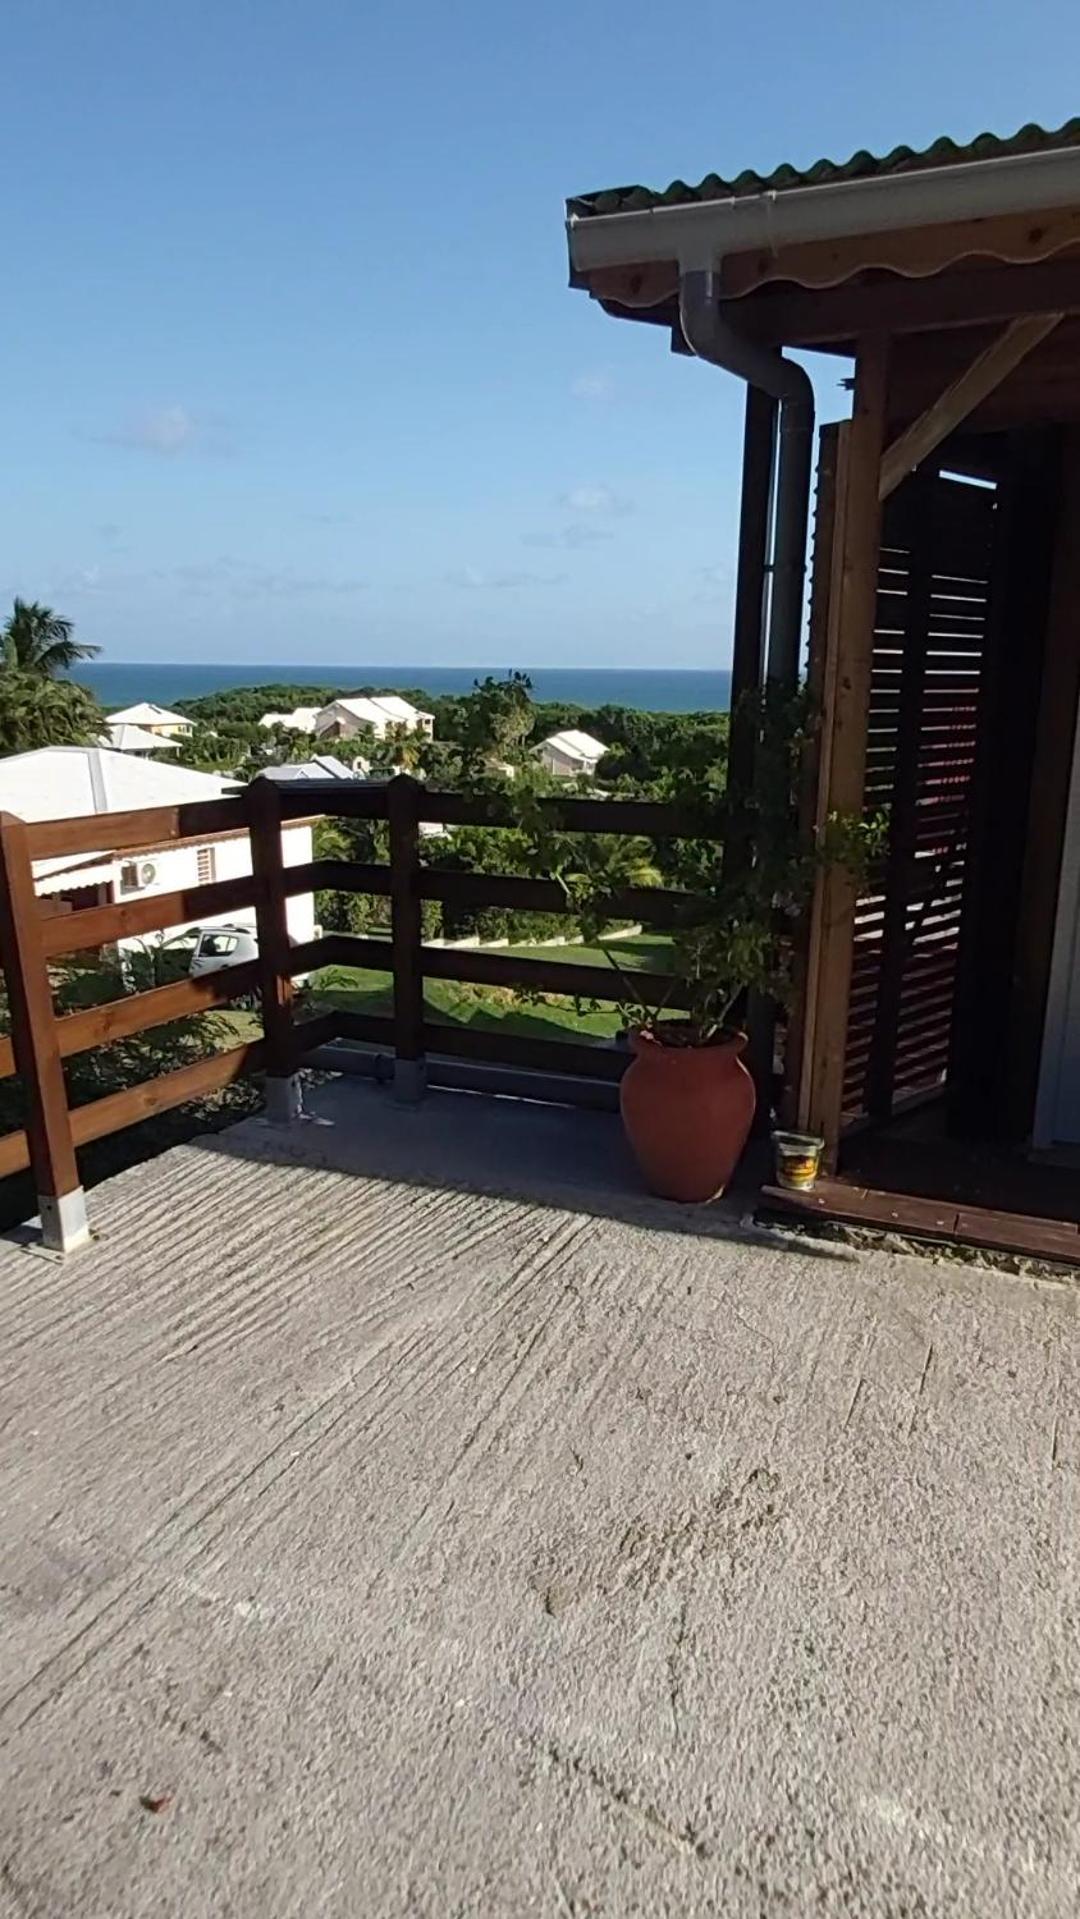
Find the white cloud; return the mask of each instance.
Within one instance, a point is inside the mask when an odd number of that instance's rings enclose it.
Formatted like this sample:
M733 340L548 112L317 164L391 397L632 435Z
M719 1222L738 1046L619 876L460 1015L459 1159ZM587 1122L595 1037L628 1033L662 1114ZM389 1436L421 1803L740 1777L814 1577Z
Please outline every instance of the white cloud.
M511 572L492 574L472 566L467 565L446 575L446 583L454 587L479 591L500 591L532 586L551 586L561 584L565 578L563 574L545 575L528 572Z
M605 371L592 371L581 374L572 381L571 390L574 397L590 403L597 403L605 401L612 397L614 390L614 382L611 375Z
M88 436L100 443L171 458L190 453L226 453L232 450L223 422L217 418L197 416L180 403L145 410L123 422L115 429Z
M575 513L594 515L621 515L631 510L631 503L604 484L588 483L575 486L562 496L559 502L561 506Z
M363 579L326 576L305 576L248 562L227 554L209 562L180 565L167 570L163 577L180 586L184 591L204 596L229 596L242 599L271 598L294 598L323 595L346 596L364 591L367 583Z
M610 528L574 522L555 531L530 533L522 536L524 544L535 547L556 548L574 550L613 539L613 534Z

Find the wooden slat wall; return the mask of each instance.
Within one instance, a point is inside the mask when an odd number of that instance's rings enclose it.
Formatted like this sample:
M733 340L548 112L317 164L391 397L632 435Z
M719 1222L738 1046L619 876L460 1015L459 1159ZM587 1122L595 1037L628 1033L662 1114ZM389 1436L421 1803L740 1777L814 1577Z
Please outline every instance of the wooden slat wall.
M867 816L889 814L889 847L857 912L844 1079L844 1122L887 1117L899 1103L943 1085L947 1070L989 603L990 558L996 501L994 490L919 474L898 491L886 508L879 568L870 703L865 809Z

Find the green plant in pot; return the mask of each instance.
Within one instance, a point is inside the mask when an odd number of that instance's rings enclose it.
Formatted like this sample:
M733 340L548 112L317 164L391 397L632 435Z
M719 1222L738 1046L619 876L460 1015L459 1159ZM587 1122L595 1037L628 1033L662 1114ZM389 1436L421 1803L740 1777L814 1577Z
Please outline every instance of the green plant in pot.
M791 996L796 932L822 862L862 866L880 832L878 824L833 820L820 841L799 827L797 800L807 738L808 708L805 695L785 696L770 688L740 709L740 722L755 729L755 783L749 795L696 794L703 838L685 844L683 864L694 894L673 931L671 981L666 1004L647 1003L642 979L625 973L603 933L610 920L611 880L593 842L576 846L529 819L538 858L562 884L586 941L603 948L624 989L620 1009L634 1057L621 1082L620 1101L625 1130L646 1182L657 1195L685 1202L709 1201L724 1192L742 1155L755 1114L756 1088L744 1062L746 1005L754 994L786 1006Z

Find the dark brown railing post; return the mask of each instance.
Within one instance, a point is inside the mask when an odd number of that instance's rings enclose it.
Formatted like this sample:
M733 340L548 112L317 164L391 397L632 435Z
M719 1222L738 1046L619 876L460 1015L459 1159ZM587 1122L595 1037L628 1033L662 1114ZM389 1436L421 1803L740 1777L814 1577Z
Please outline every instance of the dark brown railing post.
M90 1240L85 1200L77 1165L50 983L41 934L41 923L25 822L8 813L0 813L0 950L7 987L15 1063L24 1088L26 1103L26 1134L39 1205L43 1244L48 1248L65 1254Z
M266 1108L271 1122L287 1124L302 1113L301 1081L297 1071L293 1017L294 990L290 967L290 945L284 877L281 793L274 781L260 776L249 783L247 795L259 954L258 959L262 1015L266 1053Z
M395 1049L394 1097L406 1103L415 1103L422 1097L425 1088L423 970L422 957L422 903L419 888L419 807L421 788L415 779L405 774L392 779L387 790L390 854L391 921L394 997Z

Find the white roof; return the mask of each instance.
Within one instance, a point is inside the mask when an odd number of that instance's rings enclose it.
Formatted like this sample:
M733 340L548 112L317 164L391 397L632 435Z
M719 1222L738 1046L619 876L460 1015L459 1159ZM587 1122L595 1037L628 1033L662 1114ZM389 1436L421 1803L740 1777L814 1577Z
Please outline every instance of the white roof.
M186 717L171 711L151 702L142 702L109 715L109 721L134 724L149 727L165 724L190 728L194 726L194 722Z
M259 724L264 727L280 726L306 732L312 732L321 708L300 706L288 713L282 712L268 712L261 717Z
M389 694L372 696L372 702L390 718L400 721L413 721L419 716L420 710L403 698L397 695Z
M420 715L421 711L399 696L393 695L363 696L342 696L334 700L321 710L320 718L338 708L343 709L354 717L378 725L388 721L396 724L413 723Z
M575 729L568 729L551 735L542 742L540 750L550 749L568 757L594 761L603 756L608 750L604 743L582 731Z
M356 780L365 778L369 769L366 761L358 760L352 767L330 755L316 755L307 761L264 768L260 776L279 782L287 782L336 779L341 780Z
M388 717L378 702L372 698L365 696L345 696L332 701L321 711L320 718L336 709L341 709L359 719L378 724Z
M156 735L137 725L109 720L108 725L108 736L102 739L101 744L122 752L179 751L179 743L174 740Z
M49 747L0 759L0 808L28 821L76 817L217 798L230 790L222 778L187 768L145 760L135 755L99 747ZM99 869L111 855L106 851L65 856L33 863L38 891L56 891L109 877Z

